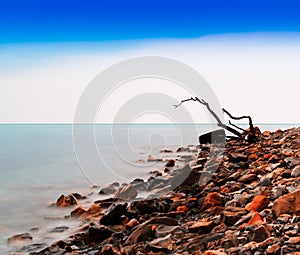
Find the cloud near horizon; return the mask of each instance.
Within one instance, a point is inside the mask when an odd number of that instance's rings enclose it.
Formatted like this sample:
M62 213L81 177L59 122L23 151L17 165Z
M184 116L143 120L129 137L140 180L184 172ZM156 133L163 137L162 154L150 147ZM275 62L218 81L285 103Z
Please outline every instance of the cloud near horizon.
M172 58L180 61L190 66L196 70L206 79L217 96L222 106L236 115L244 114L251 115L256 123L300 123L298 111L300 107L299 93L300 77L300 33L242 33L238 34L209 35L193 39L158 39L104 42L48 43L20 44L6 44L0 46L0 100L1 104L0 123L72 123L77 103L83 91L92 79L99 73L110 66L124 60L136 57L153 55ZM170 95L179 100L189 95L186 91L170 82L143 79L138 82L124 83L119 91L114 91L100 107L97 120L106 123L113 122L113 117L126 101L134 96L153 90ZM195 122L206 123L208 120L202 108L195 104L188 104L187 108L195 118ZM168 121L161 116L151 114L137 120L141 122L163 122Z

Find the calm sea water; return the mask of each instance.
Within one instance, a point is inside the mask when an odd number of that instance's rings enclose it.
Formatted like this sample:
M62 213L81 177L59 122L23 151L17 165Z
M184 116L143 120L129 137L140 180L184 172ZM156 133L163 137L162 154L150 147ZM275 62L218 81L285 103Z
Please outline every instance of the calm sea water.
M149 171L155 169L155 165L148 165L146 160L149 155L157 155L160 149L166 148L175 149L180 146L185 146L198 143L198 134L210 130L210 125L146 125L96 125L94 131L95 150L88 141L85 127L83 125L80 132L76 134L80 144L80 150L75 153L72 134L72 125L0 125L0 254L5 254L7 250L6 239L11 235L28 231L35 226L40 229L34 238L41 242L51 242L51 236L41 234L57 226L64 224L62 217L64 211L48 207L51 202L55 202L59 195L74 192L86 194L93 192L97 193L98 189L91 189L92 185L102 186L114 181L127 182L137 177L145 177ZM260 125L261 130L275 130L279 128L284 129L299 125L295 124L274 124L270 125Z

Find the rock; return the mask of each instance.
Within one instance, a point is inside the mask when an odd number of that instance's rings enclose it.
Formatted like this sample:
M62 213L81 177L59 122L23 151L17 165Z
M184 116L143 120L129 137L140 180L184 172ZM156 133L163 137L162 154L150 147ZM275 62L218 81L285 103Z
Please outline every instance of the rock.
M226 255L228 254L222 251L216 250L208 250L204 252L203 255Z
M56 202L56 206L62 207L69 206L77 205L77 200L74 195L71 194L67 196L62 195L58 198Z
M291 176L295 178L295 177L299 177L300 175L300 165L298 165L294 167L291 173Z
M90 244L95 243L93 244L98 244L102 242L111 236L113 232L108 228L104 226L100 226L99 228L95 227L90 227L88 231L88 244Z
M252 215L251 219L249 220L248 225L259 225L263 223L263 220L258 212L254 212Z
M235 223L247 212L242 208L236 208L235 210L229 209L231 208L226 208L221 214L220 221L224 223L227 226L231 226L235 225Z
M138 226L136 230L135 230L129 235L124 244L126 245L135 244L142 241L147 241L149 238L154 237L154 233L155 228L150 224L143 224L139 226Z
M55 229L50 230L50 233L60 233L65 231L69 229L69 227L65 226L61 226L57 227L53 228Z
M17 234L12 236L8 238L7 242L9 243L7 244L10 244L18 242L31 242L33 239L30 233L24 233L20 234Z
M189 208L185 205L181 206L178 206L176 210L176 212L185 212L189 211Z
M194 223L190 226L188 228L189 231L193 233L204 234L210 233L213 228L214 228L215 224L214 225L213 221L208 221L200 220Z
M256 174L248 174L241 176L238 180L238 182L246 183L250 183L255 180L257 179L257 178Z
M280 254L280 252L281 246L278 244L274 244L270 246L267 248L267 249L266 253L269 254Z
M136 220L136 219L132 219L125 225L130 228L134 228L136 226L140 224L139 221Z
M246 205L245 209L248 211L252 211L259 212L266 208L269 204L270 202L266 196L262 195L258 195L253 198L252 202Z
M220 193L214 192L210 193L206 196L206 197L203 204L201 209L203 210L216 206L221 206L223 202L222 199L222 197L218 194Z
M162 161L162 159L161 158L157 158L151 155L149 155L147 161L150 162L155 162Z
M261 225L257 227L249 233L248 237L250 241L261 242L265 240L270 237L270 233L266 226L265 225Z
M160 225L155 228L155 236L158 237L162 237L166 236L170 234L176 235L181 234L187 232L186 229L179 226L174 226Z
M284 195L275 200L272 208L272 212L278 217L282 214L293 214L300 211L300 189L285 195Z
M199 143L202 144L206 144L217 143L224 142L225 140L225 133L224 129L219 129L203 134L202 133L199 137Z
M83 215L86 211L87 210L85 210L80 206L76 208L72 211L71 210L70 216L73 217L78 218Z
M182 152L190 152L190 149L189 148L179 147L176 151L177 153Z
M121 223L121 216L123 216L127 211L127 207L128 203L124 203L124 204L111 205L108 209L106 213L104 214L100 220L100 224L107 225L116 225Z
M174 242L171 234L167 235L167 236L155 239L153 241L149 242L149 245L152 246L166 249L168 251L172 251L173 249L174 243L176 242Z
M168 160L165 166L168 167L174 167L175 165L175 160L171 159L172 160Z
M138 194L138 192L134 187L133 185L129 184L129 185L122 187L120 187L118 191L116 193L114 197L123 200L132 200L136 198Z

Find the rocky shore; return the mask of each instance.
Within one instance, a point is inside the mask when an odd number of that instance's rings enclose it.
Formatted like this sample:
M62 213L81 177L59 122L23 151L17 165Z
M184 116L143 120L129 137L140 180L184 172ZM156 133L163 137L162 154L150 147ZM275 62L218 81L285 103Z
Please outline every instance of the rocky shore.
M137 179L127 184L112 183L99 191L99 198L88 206L81 202L89 198L76 193L59 197L54 206L71 208L65 219L77 219L79 227L72 230L72 234L47 246L35 242L29 232L10 237L7 243L26 242L17 254L44 255L60 254L113 255L173 254L213 255L264 254L284 255L289 254L300 255L300 128L261 133L257 127L256 131L257 139L256 143L249 143L242 139L229 139L226 144L213 146L209 144L180 148L176 151L164 150L160 153L171 155L166 162L160 158L149 157L149 161L162 161L165 166L161 169L154 169L149 180ZM63 234L67 227L62 226L55 229ZM110 197L104 199L103 194Z

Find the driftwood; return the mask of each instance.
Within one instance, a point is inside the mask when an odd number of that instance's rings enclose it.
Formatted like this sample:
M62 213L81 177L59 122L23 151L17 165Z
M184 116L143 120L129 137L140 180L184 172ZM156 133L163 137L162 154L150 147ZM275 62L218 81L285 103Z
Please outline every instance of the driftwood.
M241 139L245 138L248 142L252 143L256 141L255 129L253 125L252 119L250 116L246 116L236 117L231 114L226 110L222 107L222 111L228 115L231 119L235 120L248 119L249 123L249 131L243 129L234 124L229 121L230 126L223 123L218 116L211 108L207 102L203 99L199 99L198 97L191 97L191 98L183 100L178 104L173 106L176 108L183 104L184 103L190 101L194 101L198 102L206 107L210 114L215 118L217 122L217 126L218 126L228 131L233 134L237 137ZM206 143L207 141L211 141L212 137L217 137L223 134L225 135L224 130L223 132L219 130L216 130L209 133L203 135L199 137L199 142L202 143ZM238 130L244 131L242 132L244 133L239 132ZM247 132L247 135L245 136L245 132Z

